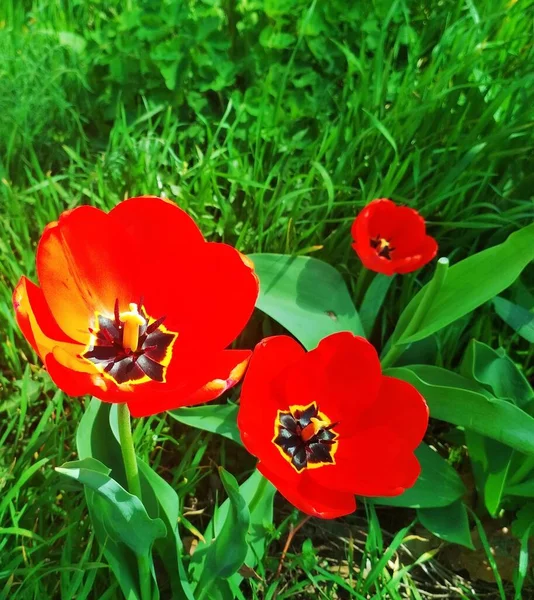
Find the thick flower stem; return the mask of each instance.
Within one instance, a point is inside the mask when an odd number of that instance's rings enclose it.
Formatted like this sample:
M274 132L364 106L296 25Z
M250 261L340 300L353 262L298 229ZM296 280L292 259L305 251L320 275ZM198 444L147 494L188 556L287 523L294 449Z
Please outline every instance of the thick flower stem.
M447 258L440 258L437 263L436 269L433 277L429 284L427 289L412 318L409 322L405 330L401 335L400 339L393 343L391 347L384 357L381 362L383 370L391 367L400 356L406 349L408 344L402 341L407 339L418 330L425 316L441 288L445 279L448 270L449 262Z
M118 406L118 424L120 443L129 492L138 497L142 502L141 486L131 429L130 414L128 407L126 403L120 403ZM150 570L148 556L137 556L137 557L142 600L151 600L151 591Z

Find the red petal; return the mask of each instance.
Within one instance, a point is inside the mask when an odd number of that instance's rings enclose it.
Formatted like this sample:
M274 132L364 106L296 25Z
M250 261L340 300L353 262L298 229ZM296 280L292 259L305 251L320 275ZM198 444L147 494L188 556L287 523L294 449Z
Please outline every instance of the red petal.
M336 431L340 434L351 430L360 417L377 399L381 380L381 369L378 356L373 346L364 339L349 332L340 332L328 336L321 341L316 349L309 352L284 374L287 405L296 404L306 405L315 401L320 409L332 422L337 422Z
M428 425L429 417L428 407L423 397L414 386L404 381L388 376L383 376L378 400L366 416L365 425L371 427L380 425L388 427L397 437L401 439L405 449L414 450L421 442L425 434Z
M64 333L55 321L46 302L41 289L25 277L21 277L13 293L13 303L17 321L25 337L42 359L58 344L64 345L76 354L82 347Z
M431 237L426 235L426 228L424 219L416 210L403 206L398 206L388 199L379 199L371 202L358 214L352 226L352 234L354 241L353 247L365 267L371 270L388 275L396 273L407 273L420 268L434 257L437 251L437 244ZM394 249L391 256L391 260L380 256L370 245L370 240L378 236L386 238Z
M286 462L272 441L275 431L275 422L279 408L288 408L287 402L273 382L278 376L303 358L306 354L301 345L292 338L285 336L274 336L263 340L256 346L242 387L238 423L242 440L249 452L267 462L270 467L284 462L294 472L293 468Z
M150 313L168 315L165 324L170 330L179 332L179 337L175 345L175 352L183 351L187 354L197 350L207 351L220 350L228 346L241 332L247 323L253 311L259 288L257 279L250 265L236 249L225 244L215 243L207 243L189 249L186 254L179 255L175 261L163 261L152 271L153 293L146 293L146 306Z
M122 230L111 228L107 214L93 207L82 206L62 214L58 222L48 226L40 241L37 252L37 267L39 279L45 298L58 324L69 336L85 344L89 336L88 330L93 324L95 310L112 315L115 300L119 299L122 311L127 308L129 302L138 302L141 291L138 286L139 271L137 261L132 258L138 254L137 241L129 239Z
M149 255L154 256L168 257L170 262L183 256L182 252L204 243L204 239L200 230L192 218L174 203L168 200L152 196L143 196L125 200L114 207L109 214L109 218L115 229L122 229L131 237L140 239L142 247Z
M353 428L348 438L341 432L338 449L335 455L336 466L328 466L310 471L310 476L322 485L355 493L359 495L374 496L395 495L414 484L420 469L413 452L423 439L428 423L428 408L423 398L413 386L395 378L383 376L377 401L363 414L351 423Z
M200 347L204 351L224 349L239 335L251 316L258 294L259 286L251 263L233 247L219 243L205 243L200 231L192 219L173 203L152 197L142 197L124 201L111 211L110 216L116 223L116 227L125 227L128 233L142 241L143 252L150 260L146 267L146 288L144 292L144 300L147 311L155 318L166 314L165 326L170 330L179 332L179 337L175 345L175 352L183 351L188 354Z
M403 441L397 437L386 427L377 426L358 433L350 438L340 438L338 449L335 455L336 464L309 470L309 476L318 484L326 488L348 492L363 496L385 496L398 495L415 483L420 470L418 462L411 450L406 449Z
M327 519L333 519L352 513L357 508L353 493L332 492L330 488L323 488L308 477L306 473L300 475L296 473L294 478L290 481L282 479L276 472L268 468L260 461L258 469L278 490L287 500L304 513L317 517Z
M190 363L188 373L181 379L174 379L174 375L168 378L168 384L162 384L155 382L130 386L132 390L127 393L117 390L117 396L120 392L122 400L127 402L133 416L138 417L151 415L181 407L195 405L215 399L238 382L243 374L251 354L249 350L224 350L212 356L198 357L197 363Z
M71 367L64 364L66 356L60 354L56 348L55 352L47 355L45 363L50 376L56 385L64 392L68 395L74 397L86 395L92 395L106 402L117 402L124 401L124 398L109 392L108 386L115 387L110 381L98 374L81 371L71 368L72 364L76 364L76 359L72 356L70 361Z
M401 274L412 272L420 268L432 260L437 255L438 247L436 240L430 236L426 236L412 255L407 257L390 261L395 272Z

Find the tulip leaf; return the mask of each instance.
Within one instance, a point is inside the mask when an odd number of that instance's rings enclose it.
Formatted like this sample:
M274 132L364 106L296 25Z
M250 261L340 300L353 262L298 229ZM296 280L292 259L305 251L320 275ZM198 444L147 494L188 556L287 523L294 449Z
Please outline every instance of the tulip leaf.
M435 451L422 442L415 452L421 466L421 473L414 486L398 496L391 497L371 498L373 502L384 505L401 507L420 508L432 508L448 506L458 500L465 492L465 488L459 476L453 467Z
M241 444L240 434L236 424L238 410L238 406L234 404L219 405L209 404L187 408L182 408L175 410L169 411L169 414L178 421L189 426L223 436L237 443Z
M498 514L505 491L506 482L512 461L514 450L500 442L468 430L465 437L469 455L477 488L490 515L494 516Z
M534 343L534 314L525 308L497 295L493 300L493 304L496 312L499 316L504 321L521 336L529 342Z
M250 513L245 499L241 496L237 482L233 476L220 466L219 471L222 483L228 495L229 507L220 531L214 531L215 537L210 541L205 554L205 559L198 584L195 589L195 598L200 600L214 597L214 590L228 587L228 583L220 580L226 580L234 574L244 563L249 550L246 538L249 530L250 520Z
M423 339L455 321L496 296L513 284L523 270L534 258L534 223L524 228L511 234L505 242L475 254L450 267L442 286L423 317L418 329L407 338L402 338L405 331L428 288L428 284L413 298L402 314L390 342L410 343Z
M523 497L534 498L534 479L532 479L513 485L507 486L505 490L506 494Z
M93 398L90 402L79 424L76 437L76 443L79 455L82 460L88 458L95 458L112 469L115 479L125 485L125 475L118 443L112 435L109 425L109 413L111 406ZM106 501L91 489L86 487L85 496L89 512L89 516L97 539L126 599L131 600L141 600L139 589L137 560L134 553L123 543L112 538L107 532L104 516L106 512Z
M417 510L418 517L422 525L433 534L442 539L448 542L462 545L470 549L474 549L470 531L468 515L465 505L461 500L458 500L447 506L435 508L426 508Z
M252 254L248 256L252 261L260 281L260 293L256 306L283 326L291 333L308 349L314 348L323 337L339 331L350 331L361 336L365 335L360 319L341 274L332 266L315 258L302 256L295 257L279 254Z
M177 522L179 506L179 498L174 490L142 461L138 459L144 506L150 518L163 521L167 530L167 536L155 539L154 549L159 555L169 574L174 597L193 600L193 595L186 578L181 558L182 543L178 535ZM80 458L94 458L110 467L115 479L124 486L126 485L123 465L117 430L117 413L116 406L104 403L93 397L82 418L77 433L77 447ZM86 487L86 496L91 520L97 538L104 550L104 554L117 579L126 598L133 600L139 599L138 569L135 555L127 545L110 537L103 519L105 512L102 506L104 500L94 491Z
M250 523L246 538L248 545L248 550L244 563L247 567L254 568L259 560L263 557L266 547L266 537L272 525L273 517L273 501L276 489L268 480L263 477L259 471L255 470L252 475L239 487L240 494L247 504L250 514ZM216 511L204 534L204 540L210 540L217 538L227 518L231 505L230 499L227 499ZM210 544L206 542L200 542L196 548L190 563L190 572L194 580L199 580L203 571L207 552ZM232 585L238 586L243 578L239 573L235 573L231 578Z
M483 387L476 391L476 384L469 379L440 367L425 365L411 365L413 366L388 369L386 374L396 377L414 385L426 399L432 417L457 425L489 437L515 449L528 454L534 454L534 418L517 406L507 401L494 398Z
M534 400L534 392L523 373L509 357L503 348L495 350L483 343L473 339L469 345L462 364L461 372L465 376L473 379L491 391L494 396L501 399L509 399L520 407L524 407Z
M528 405L534 398L534 393L523 374L502 348L495 350L483 343L473 340L467 349L461 368L461 373L488 389L495 397L512 402L521 407ZM514 453L513 449L497 441L468 430L466 434L466 441L477 487L490 514L496 516L500 508Z
M143 502L149 515L157 514L164 523L167 530L167 536L156 540L154 546L164 564L171 581L171 585L173 592L173 598L182 598L186 600L195 600L181 558L182 543L178 531L178 524L180 500L175 490L143 461L138 458L138 465L141 477Z
M129 493L119 484L109 476L110 470L99 461L93 458L86 458L82 460L64 463L61 467L56 467L56 471L79 482L93 491L106 501L99 504L104 513L100 515L109 535L115 542L120 541L126 544L138 556L149 555L153 544L156 539L166 536L166 527L162 520L158 518L154 519L150 518L139 498Z
M366 291L363 301L360 307L359 313L362 325L367 337L370 337L377 317L379 313L389 289L396 276L388 276L377 273Z

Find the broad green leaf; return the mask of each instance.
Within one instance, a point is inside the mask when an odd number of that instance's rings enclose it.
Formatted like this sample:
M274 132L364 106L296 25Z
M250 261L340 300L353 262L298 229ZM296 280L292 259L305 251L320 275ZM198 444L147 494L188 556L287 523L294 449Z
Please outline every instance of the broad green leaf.
M526 533L530 535L534 534L534 502L529 502L522 506L516 515L516 519L512 523L512 532L516 537L520 538Z
M291 333L308 349L314 348L323 337L339 331L350 331L364 337L364 331L357 312L341 274L332 266L315 258L300 256L294 257L278 254L252 254L248 256L253 262L260 281L260 293L256 306L282 325Z
M454 424L490 437L523 453L534 454L534 419L520 408L509 402L486 395L484 390L474 391L474 382L457 374L438 367L423 365L388 369L387 374L408 382L415 386L426 399L432 417Z
M421 523L425 528L438 537L448 542L459 544L474 549L471 537L468 515L465 505L461 500L458 500L447 506L436 508L432 508L418 509L417 514Z
M417 448L415 453L421 465L421 473L415 485L399 496L394 497L372 498L373 502L384 505L417 508L428 508L448 506L460 498L465 492L465 488L458 474L449 463L427 445L423 443Z
M359 313L362 325L368 338L371 334L377 317L383 304L387 293L396 276L388 276L381 274L376 274L373 280L366 291Z
M161 518L167 529L167 537L155 539L154 549L160 556L169 574L173 591L173 598L192 600L193 596L186 578L180 555L182 547L177 528L179 501L175 491L142 461L138 460L144 503L148 515L153 519ZM81 458L93 457L112 468L113 478L126 485L118 434L117 413L116 407L93 398L82 418L77 433L77 448ZM138 568L134 553L124 544L116 541L110 537L103 519L105 513L104 500L94 491L86 488L86 497L92 522L97 538L126 598L138 599Z
M94 458L110 468L114 479L120 483L123 487L127 486L120 446L117 440L118 436L114 436L110 427L110 412L113 406L107 403L103 403L96 398L92 398L79 424L76 434L76 445L80 459Z
M86 458L82 460L64 463L61 467L56 467L56 471L79 482L95 492L107 502L100 505L105 509L105 514L101 517L110 536L116 541L122 541L139 556L148 555L155 540L166 536L166 526L160 518L154 519L149 517L141 501L135 496L131 494L109 476L110 469L94 458Z
M125 484L125 478L120 449L118 444L111 431L109 424L110 404L103 403L96 398L92 398L79 424L76 439L77 450L81 459L94 458L111 468L115 479L120 482ZM86 487L85 494L91 522L97 539L126 599L131 600L141 600L140 596L138 578L138 567L135 555L124 543L115 541L108 533L105 522L106 508L107 501L92 490Z
M212 597L212 590L219 587L219 579L227 579L237 571L244 564L248 551L248 545L246 539L250 522L250 514L247 504L239 491L239 487L234 477L220 466L219 471L223 485L228 495L230 506L222 528L209 545L199 582L195 589L195 597L199 600Z
M273 516L273 501L276 489L270 482L263 477L259 471L255 470L253 474L239 487L240 493L247 504L250 514L250 523L246 538L249 547L244 563L249 567L254 568L259 560L263 557L266 546L266 535L272 526ZM216 511L204 534L204 540L212 540L219 534L226 520L230 507L230 501L228 498ZM204 567L206 553L209 547L209 542L200 542L195 551L191 560L190 569L193 579L199 580ZM243 578L239 573L235 573L231 578L233 585L238 585Z
M425 315L417 331L407 338L402 340L403 343L411 343L424 338L448 325L498 295L515 281L523 270L534 258L534 223L511 234L505 242L473 255L450 267L443 285ZM402 314L392 337L392 342L397 342L402 336L413 316L427 289L428 283L412 300Z
M234 404L219 405L209 404L205 405L169 411L169 414L175 419L182 423L196 428L223 436L237 443L241 444L239 432L236 423L238 410L238 406Z
M534 343L534 314L523 307L504 298L498 296L493 299L493 304L496 312L512 329L529 342Z
M497 441L468 430L466 434L466 443L475 478L477 489L482 496L486 507L491 516L496 516L499 510L502 499L505 492L506 479L509 473L514 451L513 449Z
M483 343L473 340L465 354L461 369L463 374L489 389L497 398L510 400L520 406L527 405L533 398L534 394L525 377L502 348L496 351ZM496 516L499 511L514 453L512 449L495 440L484 437L472 431L466 431L466 440L478 490L482 495L487 509L492 516Z
M523 497L534 498L534 479L532 479L513 485L507 486L505 490L506 494L511 495Z
M178 523L180 500L174 489L143 461L138 458L138 465L141 479L143 503L149 515L153 518L157 516L163 521L167 530L167 537L155 539L154 548L161 558L169 575L173 592L173 598L188 600L194 600L193 592L187 578L181 557L182 544L178 530Z
M496 350L476 340L472 340L465 354L461 370L463 375L471 378L490 389L494 396L501 399L509 399L519 406L524 407L534 399L534 392L523 373L518 367L508 356L503 348Z

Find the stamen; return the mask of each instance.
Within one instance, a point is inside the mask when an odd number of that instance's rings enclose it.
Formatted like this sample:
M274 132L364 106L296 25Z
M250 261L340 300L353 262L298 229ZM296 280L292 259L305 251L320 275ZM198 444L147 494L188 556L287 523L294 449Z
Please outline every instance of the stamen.
M114 313L115 323L118 327L120 324L120 317L119 304L119 300L117 299L116 298L114 308Z
M123 341L122 341L124 349L129 350L132 352L136 352L138 348L139 338L139 328L146 325L146 319L139 314L137 304L135 303L130 303L129 306L130 310L120 314L120 321L124 324Z
M316 417L312 417L309 424L303 429L301 433L301 437L304 442L308 442L312 438L320 431L327 428L330 424Z

